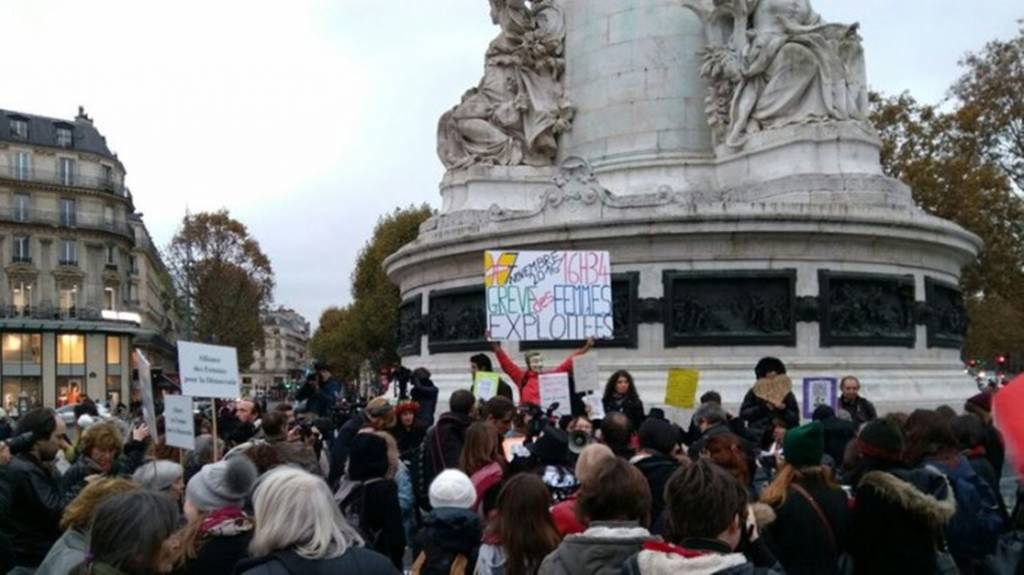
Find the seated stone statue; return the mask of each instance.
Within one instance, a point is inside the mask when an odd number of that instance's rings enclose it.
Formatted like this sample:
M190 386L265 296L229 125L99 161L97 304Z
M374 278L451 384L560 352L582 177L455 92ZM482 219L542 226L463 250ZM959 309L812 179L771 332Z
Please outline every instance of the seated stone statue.
M535 1L529 6L522 0L490 0L492 21L503 30L487 49L484 77L478 86L465 93L460 104L442 116L438 129L438 155L448 170L462 169L475 165L518 165L545 166L553 164L557 150L557 135L570 128L573 109L564 99L561 79L564 68L564 22L561 14L550 0Z
M867 115L867 94L863 51L857 25L827 24L812 8L809 0L715 0L713 9L702 11L712 40L704 55L703 75L712 82L713 99L711 123L728 146L739 147L744 145L749 134L793 124L834 121L864 121ZM715 44L715 38L728 38L727 43ZM690 1L690 7L699 7L700 2Z

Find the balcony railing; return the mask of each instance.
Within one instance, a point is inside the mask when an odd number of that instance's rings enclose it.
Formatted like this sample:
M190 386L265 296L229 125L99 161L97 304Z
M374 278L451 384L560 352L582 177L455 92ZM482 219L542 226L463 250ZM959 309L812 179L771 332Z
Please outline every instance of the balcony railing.
M131 228L127 223L108 220L103 214L80 213L70 218L68 212L53 211L37 209L14 208L13 210L0 210L0 222L8 222L51 226L72 229L93 230L117 234L134 240L134 235Z
M136 312L117 312L89 307L75 307L63 308L51 305L43 306L26 306L0 305L0 319L13 319L54 320L105 321L126 321L134 323L138 323L142 320Z
M110 193L119 196L127 197L126 188L112 179L102 176L88 176L57 170L46 170L35 167L30 167L15 165L0 165L0 178L13 180L96 190Z

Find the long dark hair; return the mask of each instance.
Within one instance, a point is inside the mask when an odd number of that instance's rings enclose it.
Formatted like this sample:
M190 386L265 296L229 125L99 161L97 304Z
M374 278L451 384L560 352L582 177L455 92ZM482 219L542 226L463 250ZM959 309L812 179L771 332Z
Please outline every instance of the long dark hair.
M606 384L603 397L603 401L610 401L615 392L615 387L617 382L620 377L625 377L629 384L629 388L626 394L626 399L631 402L639 402L640 400L633 377L627 370L618 370L611 375Z
M533 474L523 473L512 477L502 489L499 495L497 505L496 531L504 549L506 557L506 575L535 575L543 559L559 545L561 538L551 518L549 510L551 494L541 478Z

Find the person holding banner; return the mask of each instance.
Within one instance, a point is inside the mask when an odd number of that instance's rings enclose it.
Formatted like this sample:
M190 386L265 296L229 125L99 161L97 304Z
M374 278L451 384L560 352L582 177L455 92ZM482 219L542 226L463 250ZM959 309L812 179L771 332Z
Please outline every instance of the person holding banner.
M574 358L588 352L594 346L594 339L590 337L581 348L573 353L553 370L545 371L543 357L539 352L533 351L525 353L526 369L519 367L506 353L499 342L492 342L492 348L503 370L520 389L520 404L531 404L540 406L540 395L539 376L543 373L569 373L572 369Z

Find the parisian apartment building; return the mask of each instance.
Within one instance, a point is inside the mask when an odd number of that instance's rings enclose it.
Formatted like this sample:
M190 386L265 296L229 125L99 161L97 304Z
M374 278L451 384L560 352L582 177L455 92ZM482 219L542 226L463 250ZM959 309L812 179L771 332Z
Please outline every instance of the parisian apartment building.
M59 119L0 109L0 262L0 339L3 343L0 370L0 397L6 410L13 415L35 406L61 407L88 397L111 406L130 401L133 348L144 350L157 368L174 368L175 335L180 327L173 283L125 184L126 168L110 148L90 117L80 108L74 119Z
M265 395L280 395L285 386L300 381L304 372L309 366L309 356L310 324L304 317L294 310L284 307L279 307L266 313L263 320L265 339L264 349L254 352L254 361L247 371L241 374L243 396Z

